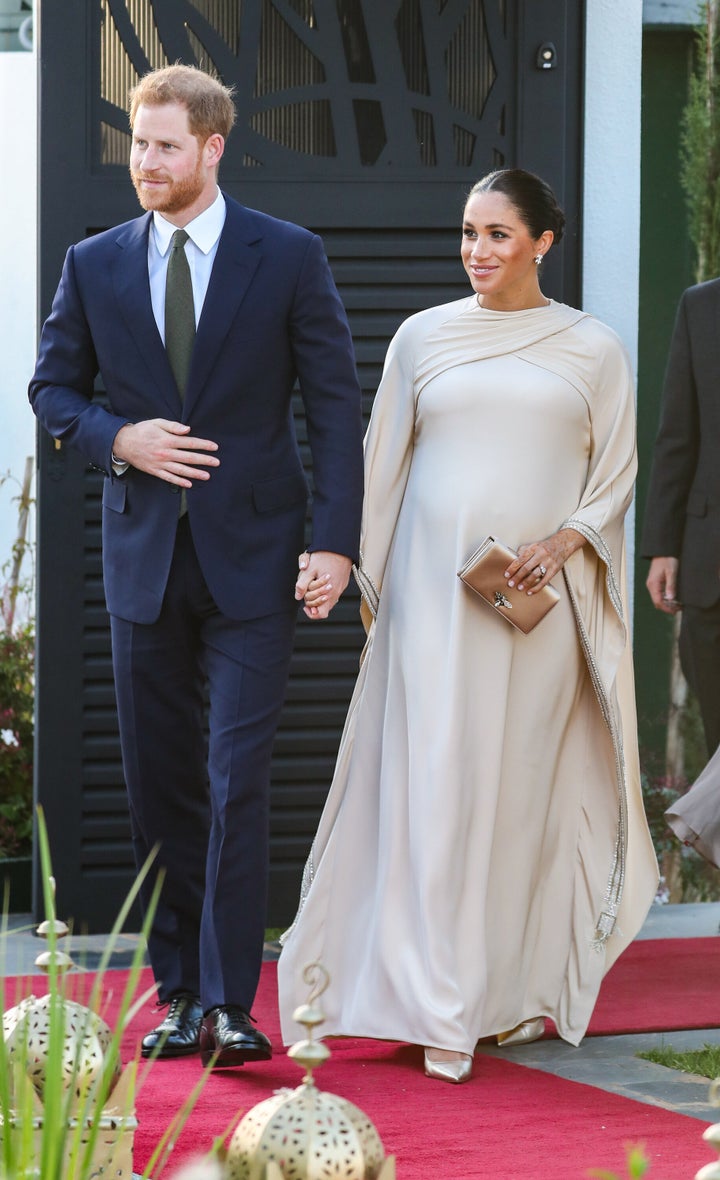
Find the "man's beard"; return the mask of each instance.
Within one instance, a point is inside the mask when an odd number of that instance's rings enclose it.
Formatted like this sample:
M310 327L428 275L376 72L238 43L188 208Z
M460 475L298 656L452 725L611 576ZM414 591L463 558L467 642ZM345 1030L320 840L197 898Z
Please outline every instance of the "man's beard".
M202 192L205 182L200 159L195 171L192 175L179 180L162 175L145 177L142 171L135 172L131 169L130 174L138 199L143 209L173 214L180 212L192 205ZM156 179L165 181L165 186L161 190L145 189L142 184L143 179L151 180Z

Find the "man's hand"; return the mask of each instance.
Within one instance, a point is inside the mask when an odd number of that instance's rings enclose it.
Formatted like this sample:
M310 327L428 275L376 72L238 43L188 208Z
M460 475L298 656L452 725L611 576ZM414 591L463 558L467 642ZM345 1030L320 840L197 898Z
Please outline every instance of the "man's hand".
M219 466L219 459L213 454L218 448L215 442L190 436L190 426L172 420L154 419L123 426L116 436L113 445L113 454L116 459L129 463L133 467L180 487L191 488L193 480L208 480L211 473L203 468Z
M299 557L300 573L296 583L295 596L298 601L304 600L304 612L308 618L315 620L327 618L348 584L352 567L351 558L324 550L311 553L304 552Z
M676 599L679 562L676 557L654 557L651 562L646 584L654 606L665 613L673 615L682 609L682 604Z

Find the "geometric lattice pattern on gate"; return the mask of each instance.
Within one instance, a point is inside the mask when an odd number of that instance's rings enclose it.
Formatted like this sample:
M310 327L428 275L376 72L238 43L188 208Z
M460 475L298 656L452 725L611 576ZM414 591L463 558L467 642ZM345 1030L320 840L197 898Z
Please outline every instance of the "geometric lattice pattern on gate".
M491 160L500 167L505 159L507 96L513 92L510 8L506 0L228 0L101 0L99 28L99 104L101 128L99 165L127 164L129 145L126 109L127 90L148 70L179 60L200 66L236 88L238 121L230 142L231 159L244 168L264 169L266 174L310 177L395 176L472 173Z

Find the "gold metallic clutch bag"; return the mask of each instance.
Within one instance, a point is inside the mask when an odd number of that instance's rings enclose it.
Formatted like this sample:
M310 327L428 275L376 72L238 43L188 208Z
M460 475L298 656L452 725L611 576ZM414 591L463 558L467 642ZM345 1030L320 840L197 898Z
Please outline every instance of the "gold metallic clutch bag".
M517 556L516 552L488 535L457 574L461 579L500 615L525 634L529 633L557 603L560 597L559 593L549 584L537 593L530 596L526 592L508 586L504 573L511 561Z

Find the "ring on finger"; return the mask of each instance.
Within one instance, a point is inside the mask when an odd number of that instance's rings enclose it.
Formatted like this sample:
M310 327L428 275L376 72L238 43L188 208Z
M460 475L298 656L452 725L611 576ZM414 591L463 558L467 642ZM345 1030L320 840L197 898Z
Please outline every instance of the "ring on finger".
M537 572L538 580L542 580L546 575L547 571L546 567L541 563L537 568Z

